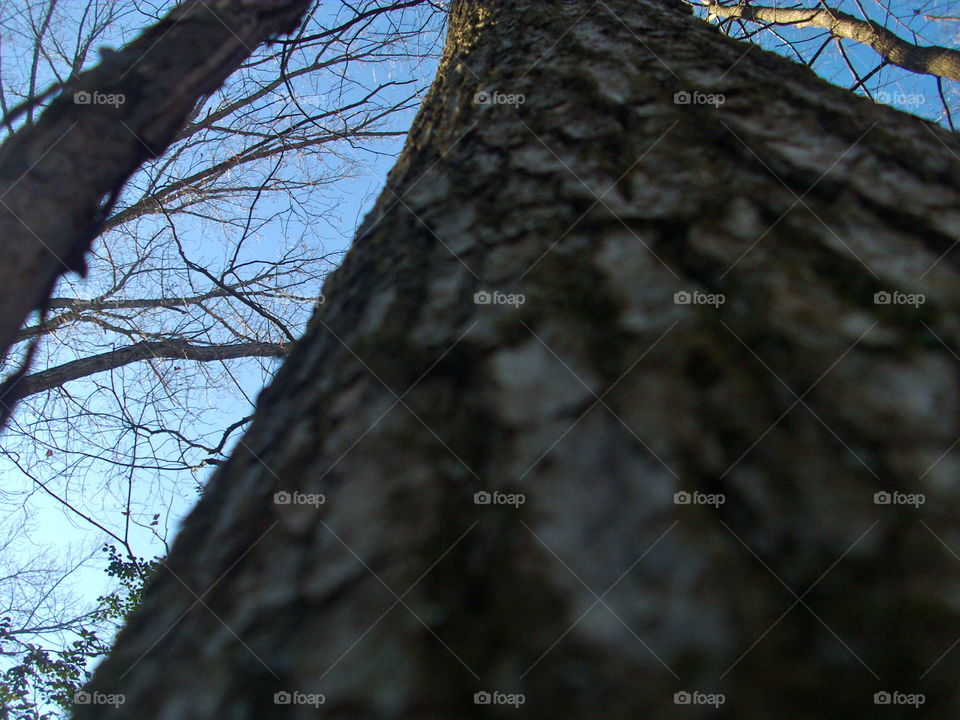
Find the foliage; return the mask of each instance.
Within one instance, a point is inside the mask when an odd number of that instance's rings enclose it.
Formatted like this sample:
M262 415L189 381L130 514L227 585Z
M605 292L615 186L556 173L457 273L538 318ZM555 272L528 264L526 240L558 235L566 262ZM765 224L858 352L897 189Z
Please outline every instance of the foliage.
M102 549L108 560L106 572L116 583L115 590L97 599L97 608L88 614L86 625L78 628L72 643L63 648L45 648L33 642L22 642L12 630L12 617L0 618L0 654L17 656L17 664L5 670L0 677L0 717L11 720L52 720L67 716L75 695L89 678L91 664L109 650L113 636L128 616L140 603L145 585L162 562L159 558L148 560L122 554L115 545L105 544Z

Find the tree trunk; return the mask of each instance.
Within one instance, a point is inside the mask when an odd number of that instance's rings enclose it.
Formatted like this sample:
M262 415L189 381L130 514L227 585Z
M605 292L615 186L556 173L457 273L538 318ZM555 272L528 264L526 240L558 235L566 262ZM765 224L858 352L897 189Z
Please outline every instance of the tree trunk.
M162 572L90 687L125 697L114 718L316 718L315 702L327 718L520 718L873 717L876 692L891 692L891 712L943 718L956 703L960 650L960 496L956 491L960 328L957 323L960 150L956 137L922 120L855 97L785 59L728 39L672 2L507 0L491 3L455 1L441 68L384 193L361 227L349 256L325 286L326 301L260 402L253 427L186 523ZM104 717L102 708L80 705L76 718ZM275 704L275 693L287 692L300 704Z

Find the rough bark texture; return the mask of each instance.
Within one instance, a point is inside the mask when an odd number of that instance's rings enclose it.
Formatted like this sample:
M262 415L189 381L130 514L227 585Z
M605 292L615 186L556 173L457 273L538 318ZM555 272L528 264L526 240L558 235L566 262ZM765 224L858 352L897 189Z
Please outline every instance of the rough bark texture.
M337 718L747 718L944 717L955 709L960 662L960 496L956 488L960 327L957 322L960 149L955 136L916 118L861 100L780 57L734 42L669 2L505 0L455 3L443 66L382 196L324 291L327 301L261 401L252 429L189 518L163 571L93 681L93 690L126 695L114 718L316 718L310 705L275 705L276 692L324 693L323 716ZM678 690L725 694L719 708L675 705ZM877 691L926 694L922 707L874 705ZM522 707L474 704L475 691L524 693ZM924 506L874 504L874 492L925 493ZM474 504L475 492L524 493L520 506ZM520 307L474 303L482 290L524 294ZM678 490L726 496L720 507L674 503ZM320 506L274 503L275 492L324 493ZM883 290L926 295L920 307L873 301ZM474 102L480 91L524 94L520 107ZM675 103L676 92L723 93L720 106ZM675 292L724 294L721 306L675 303ZM104 708L80 706L76 718L106 717Z
M265 39L294 29L313 0L186 1L119 51L105 52L102 63L77 77L48 107L35 124L26 126L6 140L0 150L0 288L0 357L5 357L20 327L30 312L43 306L57 277L70 270L84 272L84 256L126 180L146 159L161 154L174 139L201 98L216 89Z

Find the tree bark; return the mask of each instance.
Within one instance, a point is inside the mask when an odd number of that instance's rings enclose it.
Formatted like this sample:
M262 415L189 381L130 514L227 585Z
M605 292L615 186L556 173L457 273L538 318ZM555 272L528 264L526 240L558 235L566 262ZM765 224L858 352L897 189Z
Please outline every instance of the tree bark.
M69 270L85 272L84 255L112 209L113 203L128 178L146 159L160 155L178 135L201 97L212 92L267 38L294 30L312 0L245 0L241 2L187 0L119 51L105 51L100 65L78 76L49 106L35 123L23 127L0 146L0 236L4 239L0 260L0 356L4 358L29 312L43 307L57 278Z
M890 716L941 717L956 703L960 650L960 497L956 491L960 328L957 324L960 145L954 135L922 120L853 96L783 58L732 41L673 2L505 0L492 4L460 0L452 5L449 36L440 70L378 204L359 228L354 247L323 289L326 301L260 401L252 428L187 521L163 570L95 677L90 690L125 695L113 718L316 718L315 706L275 704L275 693L323 694L325 718L676 718L842 718L876 715L875 692L904 693ZM475 692L523 693L523 706L475 704ZM678 692L723 693L724 704L677 706ZM76 719L103 717L103 708L81 704ZM925 694L919 710L901 702L912 693Z

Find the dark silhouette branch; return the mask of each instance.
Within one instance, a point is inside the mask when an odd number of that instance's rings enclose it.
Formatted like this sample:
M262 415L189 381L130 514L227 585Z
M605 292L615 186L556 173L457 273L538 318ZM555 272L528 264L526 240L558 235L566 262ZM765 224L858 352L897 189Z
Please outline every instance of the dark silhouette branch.
M114 369L136 362L153 359L180 359L204 362L250 357L281 357L287 354L290 346L285 343L254 342L224 345L194 345L184 340L168 339L160 341L144 341L93 356L83 358L24 377L17 388L18 395L22 398L61 386L67 382Z

